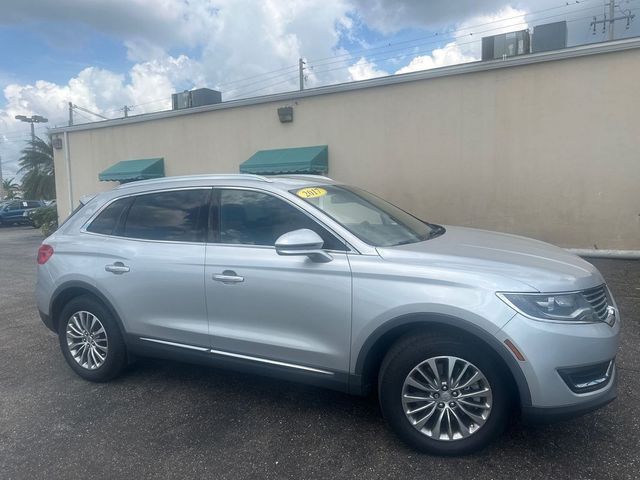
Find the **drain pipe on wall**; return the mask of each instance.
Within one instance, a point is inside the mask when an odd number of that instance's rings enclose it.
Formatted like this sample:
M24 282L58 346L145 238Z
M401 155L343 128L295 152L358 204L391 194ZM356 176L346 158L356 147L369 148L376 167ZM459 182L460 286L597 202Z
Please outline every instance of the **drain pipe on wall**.
M583 249L579 249L567 248L566 250L578 256L589 258L599 258L629 260L640 260L640 250L617 250Z
M69 144L69 138L68 133L66 130L64 134L65 164L68 184L68 195L69 208L68 216L73 210L73 191L71 173L70 153Z

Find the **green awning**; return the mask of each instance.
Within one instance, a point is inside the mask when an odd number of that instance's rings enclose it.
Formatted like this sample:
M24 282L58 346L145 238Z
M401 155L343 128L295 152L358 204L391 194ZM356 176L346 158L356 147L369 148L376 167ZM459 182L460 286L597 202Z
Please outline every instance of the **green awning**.
M112 181L127 182L164 177L165 175L163 158L150 158L148 159L141 159L121 161L99 173L99 181Z
M317 146L267 150L258 151L251 157L240 165L240 172L263 175L286 174L324 174L328 173L328 145Z

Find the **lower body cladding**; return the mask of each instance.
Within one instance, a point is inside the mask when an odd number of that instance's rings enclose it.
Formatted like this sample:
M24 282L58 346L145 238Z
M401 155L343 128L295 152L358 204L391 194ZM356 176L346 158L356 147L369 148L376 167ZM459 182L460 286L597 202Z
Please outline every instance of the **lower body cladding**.
M508 340L522 355L525 359L518 362L525 377L530 395L530 402L523 402L522 409L524 420L531 423L555 421L578 416L604 406L616 398L616 372L615 361L619 340L620 324L619 320L611 326L604 322L599 323L579 324L568 322L551 323L533 320L518 314L500 331L501 341Z
M129 335L127 341L127 348L135 355L170 359L194 363L287 380L297 382L305 383L344 392L348 392L348 374L344 372L329 371L309 366L281 362L265 358L248 356L235 353L217 350L201 346L188 345L156 339Z

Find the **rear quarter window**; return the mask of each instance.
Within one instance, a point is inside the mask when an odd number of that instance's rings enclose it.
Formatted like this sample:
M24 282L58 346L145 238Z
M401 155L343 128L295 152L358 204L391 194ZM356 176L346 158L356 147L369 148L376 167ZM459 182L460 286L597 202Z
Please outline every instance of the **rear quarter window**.
M131 203L131 198L123 198L115 201L102 210L86 229L89 232L107 235L111 235L115 233L115 230L124 212Z

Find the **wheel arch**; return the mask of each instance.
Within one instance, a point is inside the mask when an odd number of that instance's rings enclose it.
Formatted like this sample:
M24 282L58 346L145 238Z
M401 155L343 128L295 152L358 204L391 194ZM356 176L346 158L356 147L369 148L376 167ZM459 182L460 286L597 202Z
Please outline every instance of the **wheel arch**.
M109 311L115 319L122 334L126 339L126 330L120 317L111 303L97 288L85 282L77 281L70 281L61 285L55 290L50 303L49 309L52 325L56 332L58 331L59 317L65 305L74 298L83 295L89 295L94 297L100 301Z
M353 393L368 393L375 384L379 368L386 353L396 340L412 331L421 330L439 331L460 336L480 344L492 352L509 375L521 406L531 405L531 395L527 381L517 361L506 348L492 335L479 327L464 320L442 314L421 313L401 316L387 322L374 331L367 339L360 350L355 364L353 385L351 389Z

